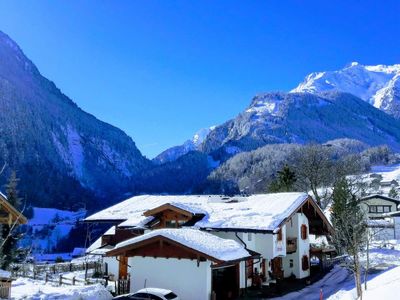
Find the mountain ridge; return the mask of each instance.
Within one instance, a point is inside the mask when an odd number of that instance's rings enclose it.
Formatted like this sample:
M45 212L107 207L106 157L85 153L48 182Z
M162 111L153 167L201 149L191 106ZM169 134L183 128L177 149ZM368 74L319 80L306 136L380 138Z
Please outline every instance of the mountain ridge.
M315 72L307 75L302 83L289 92L300 92L317 93L325 91L338 91L350 93L362 99L377 108L397 118L400 118L400 64L388 65L362 65L357 62L353 62L344 68L336 71Z
M54 83L42 76L37 68L24 54L15 42L5 34L0 32L0 104L3 111L0 117L0 157L8 164L2 182L11 169L16 169L21 180L21 188L34 205L43 206L47 205L56 206L52 199L57 192L62 191L57 208L66 208L74 201L81 202L80 195L84 198L83 202L90 202L93 206L97 202L109 198L114 192L121 193L131 189L131 181L142 169L147 167L150 163L140 152L131 138L120 129L98 119L80 108L68 97L59 90Z

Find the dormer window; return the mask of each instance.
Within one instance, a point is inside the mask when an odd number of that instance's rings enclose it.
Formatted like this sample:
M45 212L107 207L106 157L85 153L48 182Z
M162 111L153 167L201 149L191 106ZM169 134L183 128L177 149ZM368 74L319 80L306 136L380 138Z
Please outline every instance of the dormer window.
M202 218L204 215L197 214L193 212L174 205L170 203L165 204L153 209L149 210L144 213L144 216L149 217L153 217L157 221L152 224L151 228L155 229L166 228L179 228L190 221L195 217L198 218L198 217Z

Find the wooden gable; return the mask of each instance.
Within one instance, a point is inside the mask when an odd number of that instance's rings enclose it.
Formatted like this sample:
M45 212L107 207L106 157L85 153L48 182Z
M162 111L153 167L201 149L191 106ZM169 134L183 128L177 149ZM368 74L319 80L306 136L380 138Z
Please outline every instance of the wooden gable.
M309 223L309 233L316 235L331 235L334 230L331 224L321 209L309 195L299 207L299 208L292 213L279 227L281 227L284 223L289 221L295 213L301 213L305 214L308 219Z
M102 237L102 245L110 245L114 246L120 242L136 237L143 234L144 230L143 229L125 228L116 227L115 232L114 234L110 234L108 235L104 234Z
M106 255L109 256L120 256L120 255L128 257L140 256L142 257L167 258L186 259L197 260L198 262L203 261L209 260L215 263L222 263L222 261L203 253L172 240L162 236L157 236L141 241L137 243L113 250L108 251Z
M26 224L27 220L25 216L11 205L7 200L1 193L0 195L0 224L6 224L11 225L15 223L20 224Z
M178 228L182 225L192 220L195 215L191 212L178 207L168 203L147 211L143 215L147 217L152 216L156 219L156 222L152 222L152 228Z
M317 235L331 235L334 230L330 222L325 215L319 206L315 202L310 196L306 200L296 212L304 213L307 217L309 222L309 233Z

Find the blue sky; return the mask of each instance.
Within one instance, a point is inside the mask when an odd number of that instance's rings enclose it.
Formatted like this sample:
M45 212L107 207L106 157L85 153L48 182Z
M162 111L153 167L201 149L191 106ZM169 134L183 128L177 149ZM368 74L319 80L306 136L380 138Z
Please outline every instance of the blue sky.
M352 61L368 64L387 64L400 63L400 1L205 1L152 1L108 0L104 1L0 0L0 29L12 37L46 77L54 81L59 88L85 110L127 132L146 156L152 157L168 147L182 143L198 129L221 123L235 116L250 103L252 96L260 92L281 90L286 91L294 87L310 72L337 69Z

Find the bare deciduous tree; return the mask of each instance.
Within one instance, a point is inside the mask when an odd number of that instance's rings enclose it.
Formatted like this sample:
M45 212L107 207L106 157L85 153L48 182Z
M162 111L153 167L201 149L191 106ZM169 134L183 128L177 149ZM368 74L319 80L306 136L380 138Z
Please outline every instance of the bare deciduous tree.
M331 152L330 148L317 145L309 145L294 152L294 160L296 163L295 171L297 178L296 185L301 189L307 191L311 191L318 205L321 206L321 196L318 188L329 186L332 182L333 178L333 162L331 158Z

